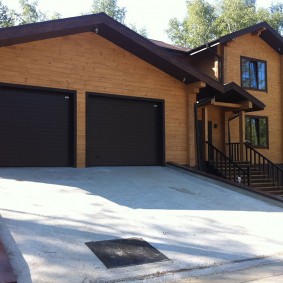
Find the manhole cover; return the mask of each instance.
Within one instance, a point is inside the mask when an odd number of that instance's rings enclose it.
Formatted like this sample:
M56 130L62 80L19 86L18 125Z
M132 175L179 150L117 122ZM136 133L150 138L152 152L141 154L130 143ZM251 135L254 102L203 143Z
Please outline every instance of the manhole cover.
M89 242L85 243L91 250L103 263L108 269L113 268L130 266L165 261L169 260L168 258L148 243L140 238L131 238L127 239L121 239L115 240L101 241Z

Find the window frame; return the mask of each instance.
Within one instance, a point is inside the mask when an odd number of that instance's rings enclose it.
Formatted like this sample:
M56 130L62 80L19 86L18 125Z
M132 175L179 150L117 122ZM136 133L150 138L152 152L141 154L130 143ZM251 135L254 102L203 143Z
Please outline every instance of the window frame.
M240 64L241 82L241 86L245 89L257 91L264 92L268 92L267 68L267 61L259 59L252 58L243 56L241 56L240 59ZM243 71L242 64L243 60L251 61L256 62L264 63L265 69L264 67L265 73L265 89L260 89L257 87L247 87L243 85ZM258 70L256 76L257 83L258 85Z
M263 116L249 115L245 115L245 139L248 140L247 134L246 127L246 118L255 119L265 119L266 121L266 144L265 146L261 145L254 145L252 142L252 140L249 140L251 143L252 147L256 148L269 149L269 120L267 116ZM251 126L250 128L250 133L251 131ZM258 133L259 135L261 134L259 133Z

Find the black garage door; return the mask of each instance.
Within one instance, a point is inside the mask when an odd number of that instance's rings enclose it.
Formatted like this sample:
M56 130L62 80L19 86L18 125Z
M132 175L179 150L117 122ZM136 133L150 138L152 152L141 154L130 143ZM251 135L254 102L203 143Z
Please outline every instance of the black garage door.
M73 111L74 102L73 93L48 91L45 89L33 89L14 87L0 86L0 166L69 166L73 165L74 116Z
M160 100L144 100L119 96L112 96L93 94L88 94L87 103L87 166L106 165L162 165L164 161L164 143L163 102Z

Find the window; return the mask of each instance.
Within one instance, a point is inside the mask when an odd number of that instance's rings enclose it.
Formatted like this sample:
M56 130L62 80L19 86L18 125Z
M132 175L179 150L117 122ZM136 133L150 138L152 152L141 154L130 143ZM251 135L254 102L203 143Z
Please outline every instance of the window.
M246 116L246 140L250 141L252 145L252 146L259 147L268 147L268 119L267 117L253 116Z
M263 91L267 90L266 67L266 63L267 62L258 60L242 57L241 58L241 79L242 87L254 89L263 90Z

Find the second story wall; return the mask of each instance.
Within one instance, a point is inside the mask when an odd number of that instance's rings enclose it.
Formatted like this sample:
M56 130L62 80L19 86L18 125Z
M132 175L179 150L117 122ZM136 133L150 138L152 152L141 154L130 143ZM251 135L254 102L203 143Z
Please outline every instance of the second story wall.
M266 106L265 110L256 112L246 113L246 115L251 115L268 117L268 134L269 144L267 148L256 148L262 153L276 163L283 163L282 142L282 121L283 123L282 114L282 90L281 86L282 82L281 66L280 61L280 55L276 52L265 42L257 36L249 34L239 37L232 41L228 42L224 49L223 59L224 61L224 83L234 82L241 86L241 56L253 59L266 61L267 71L267 90L257 90L245 89L255 97L263 102ZM236 135L236 131L232 134Z

